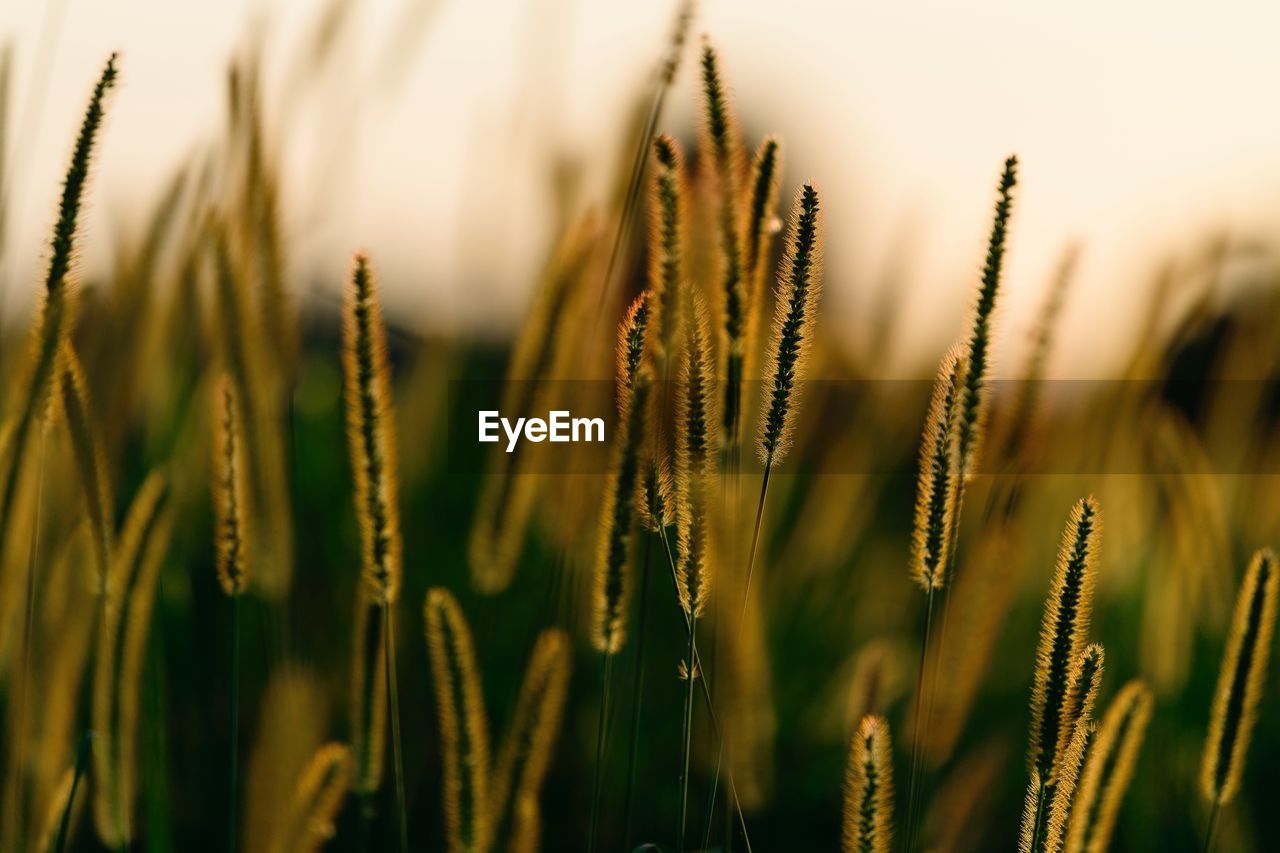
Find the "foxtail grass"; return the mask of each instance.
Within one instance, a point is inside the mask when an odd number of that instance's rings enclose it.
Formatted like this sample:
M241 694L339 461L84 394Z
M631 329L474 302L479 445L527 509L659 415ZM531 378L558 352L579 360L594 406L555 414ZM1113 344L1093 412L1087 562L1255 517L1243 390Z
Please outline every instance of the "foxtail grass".
M18 371L16 413L12 415L7 464L3 468L3 486L0 495L0 537L13 537L12 524L23 470L29 461L28 446L33 427L45 412L45 402L56 372L62 345L71 327L73 311L69 278L75 255L75 239L95 143L105 114L106 98L116 81L116 53L109 57L89 99L64 182L50 246L49 260L37 316L31 329L26 361ZM16 696L18 741L10 766L22 767L29 667L24 666L14 692ZM34 566L27 573L21 636L23 659L29 659L30 626L34 608ZM7 825L16 827L21 819L20 779L8 779ZM38 465L43 463L43 443L36 457Z
M920 753L920 728L925 670L929 652L936 591L945 586L954 522L955 498L960 478L958 447L957 412L965 367L964 351L956 346L946 354L940 364L924 426L921 443L916 505L911 557L911 575L926 593L925 621L918 664L911 739L911 756L906 819L906 847L910 851L914 833Z
M747 321L744 376L754 376L753 357L757 354L760 320L763 315L763 292L774 233L780 228L775 217L782 167L781 143L775 136L768 136L761 143L754 156L751 167L750 193L747 200L743 246L744 272L747 278L746 296L747 306Z
M490 791L495 837L503 837L502 827L507 827L508 849L535 850L539 843L539 794L552 757L553 747L559 735L570 678L571 664L569 638L563 630L553 628L543 631L534 646L520 690L514 717L496 761Z
M334 821L351 786L354 767L350 746L339 743L328 743L321 746L311 758L297 783L284 828L271 849L273 853L317 853L335 835Z
M958 452L962 476L966 481L972 478L977 470L989 407L989 391L986 387L990 363L991 325L1000 286L1013 199L1012 193L1017 181L1017 157L1011 156L1006 159L997 192L995 212L966 351L968 363L964 378L964 392L958 419Z
M589 833L589 849L594 851L601 793L605 735L607 724L613 659L625 642L631 590L631 542L634 525L645 423L653 379L645 351L648 297L647 292L636 299L619 328L617 366L619 421L614 453L600 515L600 538L593 581L591 634L593 647L603 655L600 713L598 722L595 776Z
M1039 772L1042 782L1049 783L1057 758L1061 732L1070 725L1064 714L1071 683L1071 669L1082 651L1088 635L1100 535L1101 515L1096 499L1089 497L1078 502L1073 508L1063 536L1049 595L1046 601L1038 645L1031 703L1031 721L1028 765Z
M701 78L704 115L699 140L700 158L711 166L715 203L715 220L718 261L717 271L723 324L721 339L725 362L725 385L722 412L724 437L731 447L738 442L748 312L746 275L744 265L742 211L740 200L740 188L743 158L739 128L720 67L720 59L714 47L704 38L701 56Z
M821 288L821 224L819 195L813 184L806 184L796 200L787 242L787 251L779 277L772 331L765 374L768 400L761 414L757 447L763 464L763 474L747 567L743 606L744 619L771 470L786 455L794 429L799 393L798 383L805 374Z
M1051 783L1052 793L1044 835L1043 853L1059 853L1063 850L1075 801L1076 789L1093 725L1091 718L1093 699L1099 690L1102 671L1103 654L1100 646L1093 645L1083 653L1075 668L1075 685L1072 689L1079 697L1078 714L1071 724L1071 735L1060 750Z
M685 237L688 189L678 142L663 133L653 140L654 173L650 205L650 240L648 282L651 319L649 325L651 340L649 346L660 376L666 379L668 361L673 357L673 346L680 336L682 296L685 285Z
M689 768L693 722L695 680L701 675L694 659L697 624L709 600L714 566L708 554L711 537L709 518L711 479L715 463L716 431L714 386L707 313L699 295L695 293L692 299L692 319L677 392L676 419L676 440L678 512L678 548L677 579L678 597L688 623L688 639L686 660L687 688L685 695L681 765L681 801L677 848L683 851L688 810Z
M248 573L247 480L242 411L235 385L225 374L218 384L214 409L213 503L215 510L215 549L218 580L225 594L233 598L242 594L247 587Z
M1058 836L1065 831L1065 812L1075 780L1084 744L1079 745L1080 754L1075 754L1077 735L1081 735L1080 716L1097 692L1091 680L1100 676L1100 654L1084 654L1089 630L1102 516L1096 500L1091 496L1076 502L1064 531L1053 578L1042 620L1032 692L1028 766L1039 783L1030 835L1032 850L1041 850L1044 809L1049 805L1051 825L1056 815ZM1064 786L1058 778L1060 769L1067 767L1071 779ZM1060 793L1069 799L1059 803ZM1084 675L1091 675L1087 685Z
M442 588L433 588L428 592L425 604L426 637L436 695L444 768L443 793L447 848L455 853L482 853L490 848L493 838L492 802L489 796L489 751L488 732L479 675L470 631L461 610L452 595Z
M1035 829L1040 817L1040 812L1043 794L1043 788L1038 770L1032 769L1026 793L1025 792L1023 808L1021 815L1018 848L1018 853L1034 853L1035 837Z
M94 731L94 817L98 835L107 847L124 847L133 839L132 810L136 772L136 732L141 672L146 637L155 585L172 526L165 478L153 472L141 486L126 516L108 580L95 664L92 716Z
M1087 760L1077 788L1065 848L1072 853L1104 853L1109 847L1121 804L1134 773L1136 761L1152 712L1152 692L1140 681L1134 680L1125 685L1112 702L1102 720L1100 728L1089 744Z
M401 852L407 853L408 845L394 653L395 642L393 606L399 594L402 554L396 479L396 442L390 378L381 306L371 267L365 254L357 253L344 302L343 360L349 449L355 484L355 506L362 537L362 580L369 594L383 609L384 633L383 674L391 716L397 811Z
M1202 794L1212 804L1203 848L1207 851L1212 847L1214 824L1220 808L1231 801L1238 791L1246 755L1256 719L1265 680L1276 616L1280 569L1275 553L1269 547L1254 554L1239 590L1230 631L1219 674L1201 765L1200 783Z
M891 849L893 833L893 802L894 796L891 743L888 724L881 716L868 715L862 719L853 737L846 776L844 799L843 850L847 853L887 853Z
M240 628L241 597L247 585L248 573L246 518L246 462L244 458L244 430L234 384L229 376L223 376L218 385L214 413L214 469L215 545L218 578L225 594L232 598L232 618L230 668L231 733L229 751L228 849L234 853L237 838L239 724Z
M363 578L376 600L383 604L396 601L401 575L401 546L396 480L396 446L385 336L381 308L373 276L367 257L358 253L347 289L344 307L343 352L348 437L355 484L356 508L361 530Z

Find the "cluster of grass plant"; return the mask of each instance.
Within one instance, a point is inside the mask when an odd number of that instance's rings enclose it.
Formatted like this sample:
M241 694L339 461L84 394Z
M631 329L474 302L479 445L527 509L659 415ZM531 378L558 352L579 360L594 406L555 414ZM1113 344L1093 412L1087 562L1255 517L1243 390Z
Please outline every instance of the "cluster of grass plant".
M677 83L693 9L680 5L613 202L565 222L511 346L418 337L384 308L370 258L355 253L336 311L292 287L278 157L258 60L237 60L229 77L227 138L174 179L145 235L121 245L119 270L76 287L78 219L118 60L107 60L74 143L29 340L0 342L10 399L0 424L0 716L5 729L0 848L296 851L650 849L1022 850L1031 853L1152 849L1194 836L1206 849L1263 849L1280 729L1265 707L1280 567L1266 543L1280 535L1280 505L1261 478L1209 478L1196 464L1225 458L1262 470L1280 460L1273 398L1280 296L1235 314L1198 305L1173 332L1154 322L1139 334L1127 373L1173 379L1211 335L1216 377L1253 363L1267 372L1244 418L1239 399L1178 400L1163 382L1125 396L1106 385L1062 404L1041 389L1078 250L1069 249L1044 298L1018 387L999 381L1008 267L1018 160L1004 161L970 315L942 356L931 389L905 402L870 382L851 395L808 380L875 378L821 301L824 216L844 203L784 174L779 136L750 140L720 52L704 37L691 78L701 116L698 128L662 127L664 102ZM442 438L451 379L491 381L504 364L503 408L525 416L561 403L611 409L609 446L488 453ZM1149 478L1093 476L1098 459L1156 466ZM779 195L795 188L788 229L774 227ZM1053 534L1074 499L1055 557ZM1184 757L1200 749L1199 780Z

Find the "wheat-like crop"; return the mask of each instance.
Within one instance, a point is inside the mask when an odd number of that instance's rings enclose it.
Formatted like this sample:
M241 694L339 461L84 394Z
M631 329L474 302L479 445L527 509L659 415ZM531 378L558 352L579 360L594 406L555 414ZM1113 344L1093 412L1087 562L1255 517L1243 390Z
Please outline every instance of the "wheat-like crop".
M452 595L442 588L433 588L428 592L425 605L426 637L435 689L444 767L443 791L446 837L449 849L455 853L482 853L490 848L493 838L492 802L489 791L489 737L478 668L470 631L461 610Z
M891 849L893 832L893 800L894 796L890 736L887 722L881 717L870 715L863 718L852 740L845 785L843 847L846 853L886 853Z

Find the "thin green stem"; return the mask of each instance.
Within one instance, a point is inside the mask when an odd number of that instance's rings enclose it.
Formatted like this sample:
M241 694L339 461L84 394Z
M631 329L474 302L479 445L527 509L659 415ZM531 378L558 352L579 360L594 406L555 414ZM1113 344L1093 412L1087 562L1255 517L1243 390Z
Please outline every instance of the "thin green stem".
M241 594L232 595L232 632L230 688L231 714L231 728L229 754L229 798L228 821L228 851L235 853L237 844L238 762L240 651L240 622Z
M636 649L636 662L633 683L631 728L624 813L624 849L631 850L633 810L636 769L636 758L638 754L645 665L644 655L647 631L647 610L652 538L646 536L643 553Z
M54 848L55 853L64 853L66 842L68 837L71 817L76 794L82 777L89 759L92 735L87 729L82 735L78 749L74 775L71 789L59 823L59 827Z
M759 497L755 517L751 546L747 566L740 617L737 632L737 641L741 642L741 636L745 622L751 587L754 566L762 524L762 518L766 503L768 488L772 466L773 457L770 453L765 460Z
M908 853L912 850L915 837L920 749L919 748L921 707L924 701L923 686L934 605L935 591L931 586L927 594L925 619L916 682L911 743L911 752L906 830L904 838L904 851Z
M1216 797L1211 810L1206 830L1203 848L1203 853L1208 853L1212 848L1212 840L1220 805Z
M712 728L712 732L719 745L719 749L723 752L724 732L720 726L706 678L700 679L704 701ZM727 779L736 817L749 853L752 851L751 845L731 767L727 774ZM659 534L663 543L673 587L678 590L677 572L673 553L666 533L663 529ZM693 656L695 664L701 671L703 667L700 656L695 644ZM677 608L688 625L688 615L682 607L677 604Z
M395 775L400 849L402 853L408 853L407 822L406 804L400 723L398 703L398 688L395 652L393 617L389 602L384 601L382 605L386 629L384 633L386 676L386 686L391 718L394 771Z
M695 642L697 619L696 614L690 614L688 629L687 688L684 709L681 769L681 797L679 831L677 839L677 852L683 853L685 846L685 833L688 807L689 770L692 734L692 723L694 686L697 675L695 660Z
M602 767L604 759L605 743L609 705L613 653L605 652L603 656L601 695L597 733L592 805L591 809L588 850L595 853L596 849L598 822L603 780Z

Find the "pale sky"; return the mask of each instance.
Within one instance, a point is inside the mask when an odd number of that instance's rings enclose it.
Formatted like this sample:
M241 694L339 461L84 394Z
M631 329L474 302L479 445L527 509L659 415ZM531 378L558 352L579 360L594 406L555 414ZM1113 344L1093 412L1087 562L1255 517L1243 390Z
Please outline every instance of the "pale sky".
M907 315L914 346L894 355L893 371L917 375L959 331L984 248L995 179L1004 155L1017 152L1022 168L1001 329L1013 353L1062 246L1073 237L1086 246L1077 286L1070 299L1057 374L1095 376L1115 360L1158 260L1168 250L1189 252L1209 228L1268 239L1280 229L1280 111L1273 94L1280 73L1280 6L1261 2L1080 2L1067 7L1021 2L919 3L722 0L704 3L694 29L717 42L752 144L766 131L781 133L786 147L785 199L811 177L824 191L827 213L827 319L855 340L864 335L869 296L896 235L913 226ZM418 327L506 329L518 321L548 241L548 144L586 160L586 199L602 199L629 110L669 28L670 3L603 0L442 0L419 39L413 39L407 11L424 0L362 1L337 73L312 85L323 93L291 114L285 140L287 229L294 278L336 288L353 248L369 249L404 323ZM35 287L60 178L89 88L107 52L120 49L122 78L104 134L83 242L86 268L107 263L113 234L135 228L174 167L221 126L227 60L259 21L276 76L323 2L226 0L215 4L162 0L44 0L0 9L0 35L15 48L10 254L2 263L11 305L22 305ZM662 127L688 135L697 101L689 53ZM397 35L411 50L394 87L384 60ZM44 87L32 83L43 60L49 72Z

